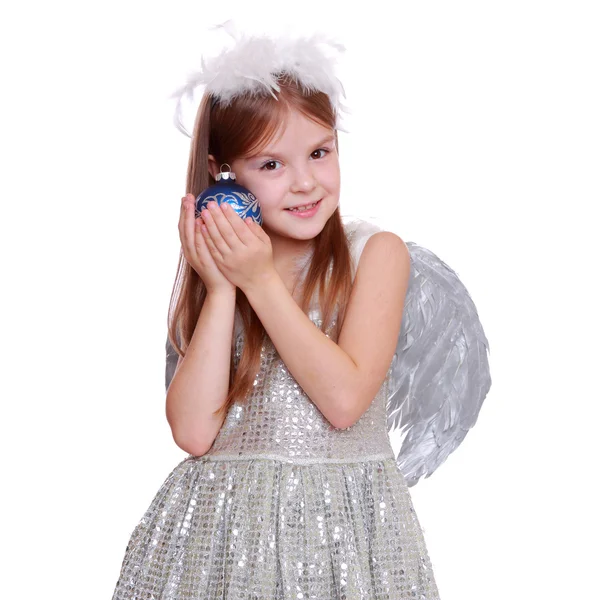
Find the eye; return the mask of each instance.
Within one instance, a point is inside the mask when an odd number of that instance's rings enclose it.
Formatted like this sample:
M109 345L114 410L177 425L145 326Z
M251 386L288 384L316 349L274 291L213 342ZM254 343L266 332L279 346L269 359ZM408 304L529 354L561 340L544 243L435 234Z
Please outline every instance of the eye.
M320 148L311 153L311 157L317 159L324 158L324 156L328 154L330 150L326 148ZM274 168L268 168L268 166L275 164L280 162L276 160L269 160L263 164L260 168L260 170L273 171L280 169ZM315 154L323 151L324 155L320 156L314 156Z
M320 157L318 156L314 158L318 158L325 158L323 157L331 151L329 149L325 148L321 148L319 149L314 151L311 155L311 156L319 152L323 152L326 154L323 156Z
M272 164L274 163L278 163L279 161L274 160L270 160L263 164L260 168L262 170L266 170L271 171L278 170L276 169L270 168L266 168L267 166Z

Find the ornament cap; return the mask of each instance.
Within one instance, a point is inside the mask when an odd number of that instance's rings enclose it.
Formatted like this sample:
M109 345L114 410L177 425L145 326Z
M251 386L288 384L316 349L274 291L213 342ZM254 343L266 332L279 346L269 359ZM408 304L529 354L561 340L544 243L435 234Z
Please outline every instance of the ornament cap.
M220 167L220 173L217 174L215 179L217 182L222 180L226 181L227 180L233 180L237 179L235 173L231 172L231 168L229 164L225 163ZM230 167L224 171L223 170L225 166Z

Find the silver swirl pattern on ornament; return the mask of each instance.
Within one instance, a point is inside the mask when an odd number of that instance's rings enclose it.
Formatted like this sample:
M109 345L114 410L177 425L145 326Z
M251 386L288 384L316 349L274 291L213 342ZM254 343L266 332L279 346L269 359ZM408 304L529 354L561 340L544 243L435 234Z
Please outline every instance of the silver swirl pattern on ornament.
M208 201L215 201L219 206L226 201L236 212L242 219L249 217L262 226L262 216L260 206L256 197L250 192L245 193L236 191L219 192L221 191L202 197L196 209L196 217L200 216L200 212L203 207L208 208Z

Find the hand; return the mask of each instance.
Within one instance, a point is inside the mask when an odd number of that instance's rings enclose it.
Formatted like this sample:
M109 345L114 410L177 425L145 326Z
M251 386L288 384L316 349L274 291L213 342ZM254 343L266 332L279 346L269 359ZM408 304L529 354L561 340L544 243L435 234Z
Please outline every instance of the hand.
M227 202L220 205L211 200L209 208L202 211L202 216L207 228L203 235L209 250L216 264L229 281L244 291L261 284L266 279L276 273L274 266L271 242L269 237L259 225L249 217L244 221Z
M201 232L202 218L195 218L195 199L192 194L188 194L182 198L181 214L178 227L183 251L185 258L205 284L208 292L222 291L235 293L236 286L229 281L218 268L208 248Z

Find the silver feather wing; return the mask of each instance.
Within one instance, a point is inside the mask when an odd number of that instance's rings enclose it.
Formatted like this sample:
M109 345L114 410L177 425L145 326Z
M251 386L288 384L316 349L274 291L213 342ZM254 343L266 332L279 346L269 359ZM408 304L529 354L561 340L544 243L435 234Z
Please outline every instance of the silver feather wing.
M171 343L167 335L166 344L166 355L165 378L165 389L167 392L175 372L179 356L174 348Z
M475 425L481 406L491 386L491 379L487 355L489 345L472 299L455 272L432 252L413 242L407 242L411 260L411 273L403 311L402 323L396 350L392 362L387 408L389 434L397 430L406 434L396 460L409 486L415 485L421 477L429 477L461 443L470 428ZM366 221L356 220L345 225L350 238L355 267L368 238L380 228Z

